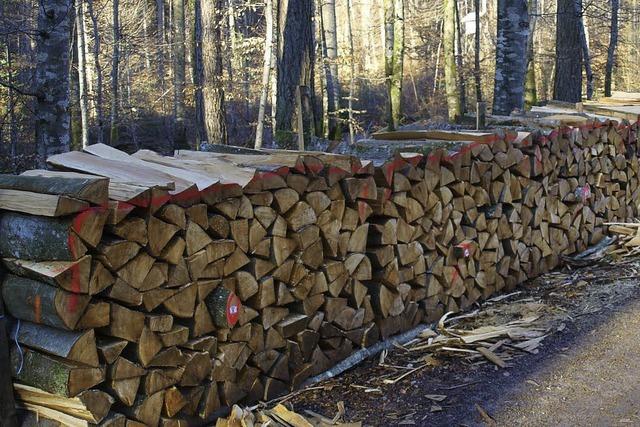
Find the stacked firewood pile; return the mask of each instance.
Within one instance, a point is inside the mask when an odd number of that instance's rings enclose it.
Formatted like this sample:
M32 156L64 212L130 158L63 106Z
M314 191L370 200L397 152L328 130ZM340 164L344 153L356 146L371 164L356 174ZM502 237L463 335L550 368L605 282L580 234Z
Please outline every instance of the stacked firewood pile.
M324 371L362 347L450 311L458 311L557 266L561 258L598 242L607 230L604 224L637 216L638 176L636 126L591 122L580 128L564 128L545 135L525 133L454 134L461 142L426 144L422 153L401 153L380 166L351 157L320 153L268 152L241 154L178 151L172 158L143 150L131 156L103 145L90 146L85 153L75 152L50 157L50 170L29 171L19 177L0 177L0 254L7 271L2 283L4 305L11 318L11 361L20 405L47 418L74 425L190 425L209 421L237 402L267 401L300 385L306 378Z

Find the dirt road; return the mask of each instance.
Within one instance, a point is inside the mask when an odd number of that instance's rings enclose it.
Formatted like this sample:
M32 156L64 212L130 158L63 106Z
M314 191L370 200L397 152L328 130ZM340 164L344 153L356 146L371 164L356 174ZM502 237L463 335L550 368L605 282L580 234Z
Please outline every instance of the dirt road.
M502 425L513 426L564 426L587 425L591 426L640 425L640 260L620 266L606 266L572 272L568 275L550 275L524 287L514 298L527 301L538 301L553 309L559 330L546 338L536 354L528 354L510 360L508 368L500 369L489 363L471 363L463 358L440 360L440 366L420 371L393 385L383 385L379 378L389 371L372 359L333 380L323 383L324 389L305 392L291 401L298 413L308 409L332 418L338 401L343 401L346 409L345 420L362 421L364 425L386 426L397 425L446 426ZM394 361L393 351L387 359Z

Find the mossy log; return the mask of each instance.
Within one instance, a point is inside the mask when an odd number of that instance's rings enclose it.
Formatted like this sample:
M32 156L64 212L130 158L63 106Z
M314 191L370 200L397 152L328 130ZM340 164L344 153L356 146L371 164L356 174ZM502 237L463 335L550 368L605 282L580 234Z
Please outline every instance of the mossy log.
M231 291L223 287L218 287L206 297L205 302L213 320L215 325L220 328L225 328L225 329L233 327L237 322L241 306L240 299Z
M5 278L2 285L2 293L6 308L12 316L18 319L68 330L73 330L86 309L90 301L90 296L72 293L50 285L29 279L9 274Z
M20 352L15 346L11 351L12 374L14 378L25 384L40 388L50 393L65 397L73 397L105 380L105 369L76 364L67 360L47 355L22 346Z
M86 245L94 247L99 243L108 213L105 208L90 208L74 216L57 218L34 216L11 212L5 212L0 215L0 233L3 237L0 241L0 256L37 261L72 261L84 256L87 251Z

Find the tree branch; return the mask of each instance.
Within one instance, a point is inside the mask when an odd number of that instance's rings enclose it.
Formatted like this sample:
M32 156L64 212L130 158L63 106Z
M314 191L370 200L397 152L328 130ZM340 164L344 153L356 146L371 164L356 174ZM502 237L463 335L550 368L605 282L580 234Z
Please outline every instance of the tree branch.
M0 86L2 86L10 89L13 90L19 94L25 96L30 96L35 97L39 99L42 98L42 94L37 92L33 92L27 91L11 83L4 80L5 79L0 79Z

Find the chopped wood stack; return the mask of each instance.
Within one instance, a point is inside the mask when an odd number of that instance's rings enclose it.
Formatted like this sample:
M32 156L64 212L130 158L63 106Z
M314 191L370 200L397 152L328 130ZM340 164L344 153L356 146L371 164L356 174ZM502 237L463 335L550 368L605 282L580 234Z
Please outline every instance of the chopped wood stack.
M112 425L188 425L205 422L237 402L268 401L339 362L356 350L450 311L456 311L557 266L561 258L600 241L606 229L603 223L621 221L638 214L637 126L591 122L579 128L562 128L545 135L523 135L510 132L471 135L469 141L424 146L424 153L399 154L380 166L351 157L321 153L267 152L236 154L179 151L169 158L144 150L131 156L101 144L48 159L53 171L35 170L18 177L0 176L0 255L8 272L1 285L6 310L14 319L11 335L21 346L11 349L17 396L23 406L47 418Z

